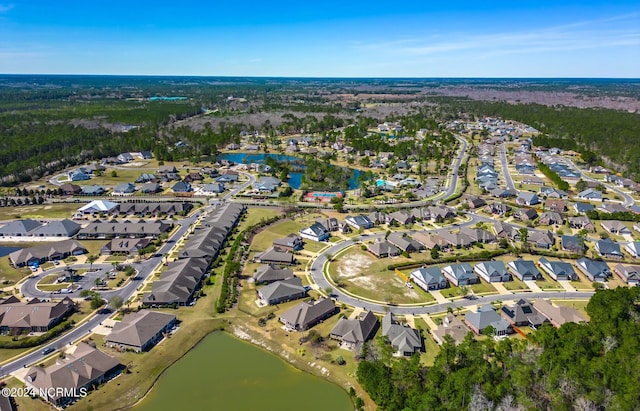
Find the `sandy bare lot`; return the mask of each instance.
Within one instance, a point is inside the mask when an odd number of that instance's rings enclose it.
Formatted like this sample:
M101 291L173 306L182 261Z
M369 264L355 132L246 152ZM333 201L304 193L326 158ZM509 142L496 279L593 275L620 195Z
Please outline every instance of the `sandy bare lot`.
M350 254L340 259L339 267L338 265L337 269L337 273L341 278L352 279L365 273L367 269L371 266L374 261L373 258L366 255L360 254Z

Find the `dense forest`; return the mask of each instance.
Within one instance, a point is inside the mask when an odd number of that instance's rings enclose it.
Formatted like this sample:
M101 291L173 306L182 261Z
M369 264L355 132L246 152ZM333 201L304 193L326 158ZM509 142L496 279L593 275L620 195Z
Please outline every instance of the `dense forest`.
M568 323L557 329L547 324L526 339L509 338L497 342L492 339L475 340L469 335L458 347L450 340L444 343L432 367L422 367L417 356L407 359L392 358L385 349L369 350L368 359L359 363L357 374L358 381L382 410L528 410L580 411L593 410L637 410L640 405L640 379L637 372L640 362L640 288L619 287L615 289L597 291L588 304L587 311L591 319L589 323L583 324Z

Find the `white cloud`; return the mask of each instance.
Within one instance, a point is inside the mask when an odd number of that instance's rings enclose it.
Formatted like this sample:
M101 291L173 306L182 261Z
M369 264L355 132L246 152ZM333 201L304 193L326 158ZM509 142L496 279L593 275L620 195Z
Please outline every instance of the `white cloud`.
M0 4L0 14L8 13L8 12L14 8L14 4Z

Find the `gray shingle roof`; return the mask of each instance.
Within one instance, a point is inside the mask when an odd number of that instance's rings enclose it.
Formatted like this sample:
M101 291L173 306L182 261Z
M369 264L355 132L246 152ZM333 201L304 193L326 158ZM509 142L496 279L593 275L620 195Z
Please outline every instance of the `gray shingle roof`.
M116 323L111 332L104 340L107 342L141 348L146 344L162 330L176 320L176 316L171 314L154 311L145 310L141 310L135 313L125 315L122 320Z

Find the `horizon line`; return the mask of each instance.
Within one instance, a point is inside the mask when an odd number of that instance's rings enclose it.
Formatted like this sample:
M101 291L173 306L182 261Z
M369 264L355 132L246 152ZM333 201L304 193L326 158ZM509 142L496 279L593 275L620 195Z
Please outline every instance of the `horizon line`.
M177 77L188 78L221 78L236 79L240 78L259 79L342 79L365 80L427 80L434 79L439 80L462 79L485 80L497 80L501 79L512 80L640 80L640 77L553 77L549 76L535 77L503 76L488 77L484 76L426 76L422 77L412 76L348 76L344 77L334 76L268 76L246 75L207 75L199 74L195 75L189 74L114 74L92 73L0 73L0 77L5 76L32 76L85 77L160 77L173 78Z

